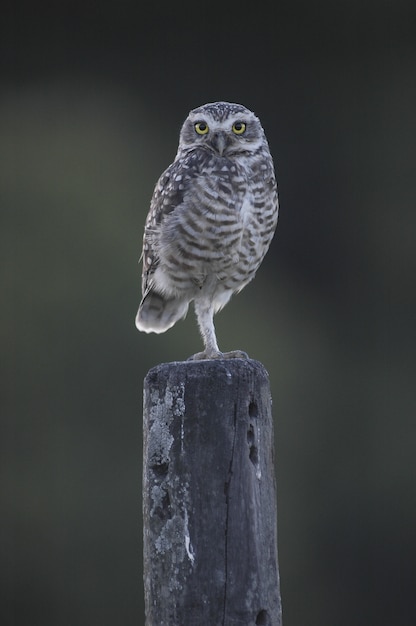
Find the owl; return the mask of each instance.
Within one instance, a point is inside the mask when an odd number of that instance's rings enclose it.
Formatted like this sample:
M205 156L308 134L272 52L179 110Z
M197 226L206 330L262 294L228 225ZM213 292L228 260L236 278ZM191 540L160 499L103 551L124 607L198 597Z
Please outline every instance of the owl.
M136 326L140 331L162 333L186 316L190 302L194 303L195 312L204 345L204 351L193 355L192 359L247 358L247 354L238 350L226 353L219 352L213 320L214 315L227 304L233 294L242 290L254 277L269 247L277 225L278 211L277 187L272 159L265 134L260 122L253 112L241 105L225 102L216 102L192 109L182 127L176 157L157 182L144 228L143 247L142 298L136 318Z

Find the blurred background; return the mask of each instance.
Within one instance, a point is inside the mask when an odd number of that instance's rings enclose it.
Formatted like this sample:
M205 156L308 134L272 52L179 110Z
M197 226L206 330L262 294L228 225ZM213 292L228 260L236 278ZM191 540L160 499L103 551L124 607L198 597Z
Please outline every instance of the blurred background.
M179 129L189 110L207 101L226 100L242 103L257 112L267 133L278 176L281 210L277 234L256 279L215 318L221 349L243 349L266 366L271 378L276 435L281 589L285 626L409 626L416 623L414 600L416 545L415 457L415 320L416 4L411 0L236 3L155 3L64 0L36 3L24 1L3 6L0 29L2 75L0 104L1 276L1 472L2 624L13 626L144 625L141 520L142 382L149 368L161 362L181 360L202 348L193 313L163 336L138 334L133 323L140 296L140 256L143 225L156 179L175 157Z

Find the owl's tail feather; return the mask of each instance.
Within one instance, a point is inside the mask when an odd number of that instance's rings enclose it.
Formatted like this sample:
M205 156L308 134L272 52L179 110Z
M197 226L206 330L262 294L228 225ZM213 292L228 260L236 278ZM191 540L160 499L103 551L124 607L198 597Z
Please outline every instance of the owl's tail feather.
M186 316L189 305L189 301L166 297L153 291L149 291L142 299L135 321L136 326L138 330L146 332L163 333L174 325L177 321Z

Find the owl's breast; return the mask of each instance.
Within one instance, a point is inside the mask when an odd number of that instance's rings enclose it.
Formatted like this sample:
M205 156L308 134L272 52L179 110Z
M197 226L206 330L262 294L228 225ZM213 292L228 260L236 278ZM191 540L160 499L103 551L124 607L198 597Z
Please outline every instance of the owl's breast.
M157 255L160 260L158 274L164 273L164 277L177 290L197 288L201 289L210 277L216 277L225 289L237 290L251 280L269 245L271 228L269 220L265 229L264 211L270 194L263 178L255 178L249 168L241 168L226 159L220 159L210 169L193 178L175 209L167 214L160 226L157 242Z
M197 268L202 271L208 271L217 264L228 262L228 256L241 239L243 224L233 188L228 181L219 181L216 185L212 185L212 181L201 180L193 186L192 195L188 194L181 205L167 217L161 229L160 245L162 254L164 250L177 259L189 264L190 268Z

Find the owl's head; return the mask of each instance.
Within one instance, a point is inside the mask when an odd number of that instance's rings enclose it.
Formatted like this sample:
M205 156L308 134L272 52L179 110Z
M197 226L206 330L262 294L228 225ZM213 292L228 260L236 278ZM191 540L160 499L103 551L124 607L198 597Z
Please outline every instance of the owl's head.
M267 142L264 132L259 120L254 113L242 105L224 102L217 102L204 105L195 109L190 112L181 129L178 154L199 147L204 148L224 157L230 157L242 154L254 153Z

